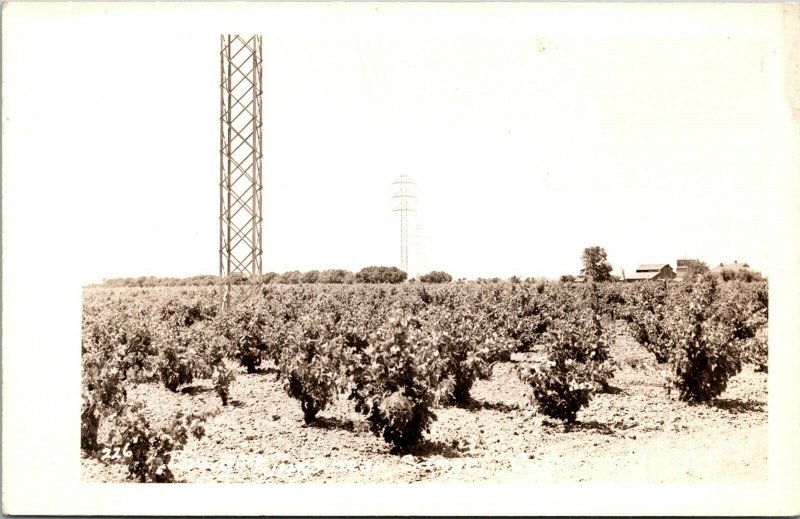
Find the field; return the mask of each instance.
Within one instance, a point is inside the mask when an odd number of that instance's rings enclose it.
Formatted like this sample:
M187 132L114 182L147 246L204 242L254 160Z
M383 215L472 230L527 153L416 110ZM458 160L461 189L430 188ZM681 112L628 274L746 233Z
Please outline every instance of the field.
M89 481L281 482L577 482L581 481L662 483L759 481L767 476L767 376L765 372L766 284L716 284L705 315L703 354L727 366L722 386L691 399L674 377L691 340L691 322L681 329L693 301L709 283L682 286L578 285L527 283L372 286L270 286L225 316L217 314L215 289L86 289L84 313L84 440L89 415L97 418L96 442L83 444L82 477ZM571 382L560 389L558 402L578 401L576 413L547 411L548 396L537 398L534 389L559 378L558 360L565 351ZM419 417L420 436L408 425ZM595 352L582 361L581 347ZM663 320L663 329L654 325L653 316ZM720 376L702 379L719 385Z

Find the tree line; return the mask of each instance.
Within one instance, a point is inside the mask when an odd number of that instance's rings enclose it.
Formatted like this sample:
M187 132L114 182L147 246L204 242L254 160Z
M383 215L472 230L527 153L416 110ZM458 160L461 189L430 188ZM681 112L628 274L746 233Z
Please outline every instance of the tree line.
M384 283L393 284L402 283L409 280L407 273L396 267L384 266L368 266L355 273L344 269L312 270L303 272L295 270L282 273L270 272L262 275L262 284L329 284ZM115 287L143 287L198 286L212 286L219 283L219 277L215 275L199 275L186 278L162 277L146 276L106 279L98 286ZM617 280L611 275L612 265L609 263L605 249L599 246L584 248L581 259L582 263L581 276L596 282L609 282ZM743 281L748 282L764 280L758 272L747 269L736 270L722 269L717 275L724 281ZM445 271L433 271L410 280L425 283L453 283L453 277ZM704 262L698 261L692 265L692 275L697 276L709 272L709 266ZM480 283L498 283L505 280L495 276L494 278L478 278L474 282ZM577 281L574 275L561 275L559 281L567 283ZM245 284L249 282L247 277L238 276L232 281L236 284ZM513 276L507 280L513 283L523 283L523 277ZM539 280L530 277L524 279L525 282L534 282ZM467 281L462 277L459 282Z

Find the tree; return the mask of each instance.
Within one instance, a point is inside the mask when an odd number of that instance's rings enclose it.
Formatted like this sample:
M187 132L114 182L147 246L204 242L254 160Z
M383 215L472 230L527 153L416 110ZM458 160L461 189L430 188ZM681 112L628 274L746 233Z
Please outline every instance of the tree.
M295 270L293 271L288 271L281 275L279 279L279 283L288 284L299 284L301 281L301 276L302 276L301 272Z
M361 283L401 283L407 279L407 273L395 267L375 266L362 268L355 276L355 281Z
M582 274L592 279L596 282L603 282L612 280L610 273L613 268L608 261L606 252L602 247L596 246L586 248L583 252L582 261L584 266L581 271Z
M312 270L304 273L300 276L301 283L308 283L312 284L318 282L320 278L320 273L316 270Z
M341 284L347 282L348 277L353 277L353 273L350 272L343 269L331 269L321 272L318 282L323 283L330 283Z
M710 271L709 267L706 262L701 261L697 261L692 263L690 267L690 271L692 276L703 275Z
M421 276L420 275L419 280L423 283L448 283L452 281L452 276L444 271L433 271L429 273Z

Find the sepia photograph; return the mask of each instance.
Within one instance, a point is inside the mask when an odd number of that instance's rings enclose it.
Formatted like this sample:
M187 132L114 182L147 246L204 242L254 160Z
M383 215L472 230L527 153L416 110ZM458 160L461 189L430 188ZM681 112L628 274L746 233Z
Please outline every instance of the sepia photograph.
M797 384L798 158L800 10L791 4L303 3L40 3L3 3L3 510L7 513L222 514L375 513L797 513L796 482ZM273 496L287 492L273 509L245 498L204 508L214 495ZM31 497L47 484L60 489L45 499ZM690 497L685 506L666 496L678 489ZM447 501L426 507L439 490ZM615 499L634 494L628 508Z

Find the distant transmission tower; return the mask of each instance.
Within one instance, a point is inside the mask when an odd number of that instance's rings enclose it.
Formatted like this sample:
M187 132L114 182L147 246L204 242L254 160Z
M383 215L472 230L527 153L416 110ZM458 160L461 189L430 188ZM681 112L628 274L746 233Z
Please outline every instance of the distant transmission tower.
M220 208L219 271L221 302L223 311L231 306L233 284L246 277L252 287L260 282L262 270L262 43L260 34L246 39L239 35L222 35L221 40L220 60L221 66L220 151Z
M392 183L394 190L393 199L397 199L397 204L393 211L400 213L400 218L401 230L400 234L401 248L401 269L408 274L408 213L415 211L410 202L416 195L412 192L415 185L404 173Z

